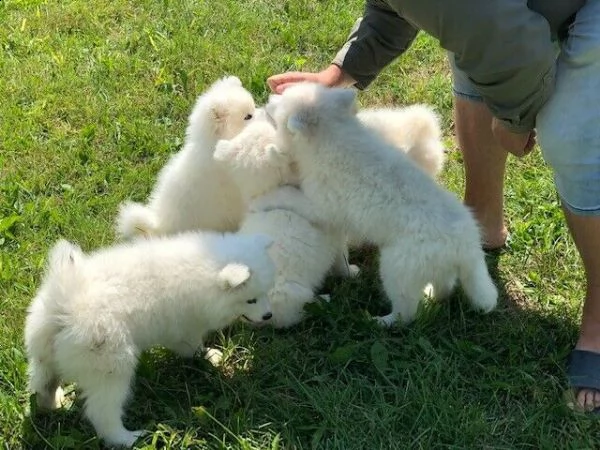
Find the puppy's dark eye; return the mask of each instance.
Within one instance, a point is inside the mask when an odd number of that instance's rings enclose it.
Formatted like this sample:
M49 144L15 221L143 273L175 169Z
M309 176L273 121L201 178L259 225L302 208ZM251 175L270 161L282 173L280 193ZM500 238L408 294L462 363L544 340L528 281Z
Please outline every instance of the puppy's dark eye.
M252 119L253 115L251 114L247 114L244 118L245 121L250 120Z
M257 299L249 299L251 300L247 300L248 305L249 304L253 304L257 303Z

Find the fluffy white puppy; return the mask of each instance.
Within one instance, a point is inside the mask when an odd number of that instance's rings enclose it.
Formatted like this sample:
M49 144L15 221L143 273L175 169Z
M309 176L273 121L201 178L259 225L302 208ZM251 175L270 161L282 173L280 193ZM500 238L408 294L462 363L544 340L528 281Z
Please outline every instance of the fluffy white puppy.
M25 340L28 360L29 388L35 393L40 408L53 409L62 406L61 381L75 381L85 397L85 413L99 436L109 444L131 446L142 431L128 431L122 424L123 407L130 393L130 387L140 353L151 346L162 345L185 357L190 357L203 348L203 340L209 332L223 328L242 316L251 322L262 322L271 318L271 307L266 294L274 285L275 267L267 251L273 240L263 235L246 235L188 232L176 236L141 239L107 248L85 256L78 246L60 240L51 251L46 276L28 311L25 327Z
M269 293L273 314L270 324L276 327L289 327L302 321L305 303L315 301L315 290L319 288L330 269L337 263L337 271L345 275L354 274L359 270L354 266L349 266L343 256L343 236L319 225L319 220L310 202L297 187L282 185L294 183L296 179L289 155L280 151L274 143L276 130L267 121L255 121L232 140L222 140L217 144L214 158L229 170L230 175L242 193L249 209L238 232L242 234L264 233L274 239L274 245L268 250L277 268L276 284ZM271 203L267 209L260 208L261 201L268 200L271 194L283 197L284 207Z
M230 76L218 80L199 96L190 116L183 148L173 156L161 170L147 205L127 201L120 206L116 228L121 237L127 238L137 235L162 235L191 230L235 231L239 225L244 209L239 192L223 170L213 163L212 156L216 142L220 139L229 139L241 131L254 115L255 105L251 94L244 88L237 77Z
M474 308L488 312L496 306L497 290L489 275L481 246L479 229L470 211L452 194L442 188L405 155L371 129L363 125L355 114L355 92L347 89L330 89L309 82L289 87L281 97L272 114L276 123L279 146L288 150L297 164L303 192L311 201L320 215L337 227L343 227L351 236L358 236L380 247L380 274L385 291L392 303L391 313L378 319L387 326L399 318L405 323L413 321L426 284L432 283L438 298L447 295L458 278Z
M358 119L364 124L380 133L382 137L399 149L403 150L411 158L427 173L435 178L442 171L445 160L445 148L442 141L441 127L438 116L431 107L421 104L416 104L405 107L397 108L363 108L357 114Z
M410 106L395 108L364 108L356 112L358 119L365 125L379 133L381 137L409 156L417 165L434 178L440 173L445 162L445 148L442 141L442 135L439 117L431 107L423 104L415 104ZM281 97L280 95L271 95L269 102L264 108L260 108L260 115L272 121L272 115Z

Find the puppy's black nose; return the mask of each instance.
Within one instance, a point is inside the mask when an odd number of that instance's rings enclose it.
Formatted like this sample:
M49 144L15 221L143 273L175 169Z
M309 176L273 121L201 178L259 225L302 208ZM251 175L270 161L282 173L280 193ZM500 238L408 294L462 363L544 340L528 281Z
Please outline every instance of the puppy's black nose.
M271 319L272 317L272 313L270 312L263 315L262 319L266 321L267 320Z

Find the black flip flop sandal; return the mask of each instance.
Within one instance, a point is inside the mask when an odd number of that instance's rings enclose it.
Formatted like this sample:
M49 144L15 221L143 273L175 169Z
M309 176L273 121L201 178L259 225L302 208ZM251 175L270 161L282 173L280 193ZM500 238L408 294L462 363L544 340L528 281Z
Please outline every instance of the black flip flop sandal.
M570 353L567 369L567 376L569 384L573 390L586 389L596 390L600 392L600 353L575 349ZM596 415L600 415L600 408L597 408L591 412Z

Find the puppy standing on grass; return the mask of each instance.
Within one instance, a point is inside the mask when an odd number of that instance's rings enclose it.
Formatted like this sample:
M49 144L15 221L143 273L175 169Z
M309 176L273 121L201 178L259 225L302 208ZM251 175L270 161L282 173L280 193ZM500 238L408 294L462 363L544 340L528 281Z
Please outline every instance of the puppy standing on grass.
M321 215L335 226L343 228L352 236L360 236L380 247L380 274L385 291L392 303L391 313L378 319L382 324L391 325L398 317L405 323L413 321L426 284L432 283L437 297L448 295L458 278L474 307L485 312L492 310L497 304L497 290L489 275L482 250L478 226L468 209L452 194L439 186L403 153L360 122L355 113L355 93L351 90L326 88L309 82L289 87L277 102L273 114L278 134L278 145L290 152L298 166L302 189ZM273 197L272 204L279 204L280 200Z
M41 287L29 308L25 326L25 340L29 365L29 386L41 408L54 409L62 404L61 381L75 381L85 397L85 413L99 436L109 444L131 446L142 432L126 430L121 419L140 352L154 345L162 345L185 357L190 357L203 348L203 341L208 333L225 327L240 317L259 324L272 316L267 294L274 284L275 267L267 251L273 240L263 235L240 235L190 232L173 237L140 239L130 244L121 244L85 256L77 246L60 240L51 251L46 275Z
M304 304L315 301L315 290L320 287L331 268L336 264L335 270L344 276L355 275L358 271L357 266L349 266L343 258L344 240L342 235L318 225L321 220L315 213L311 203L296 187L282 185L295 183L297 176L293 173L290 155L280 151L274 143L276 134L274 127L264 119L252 123L233 139L219 141L213 157L226 168L244 196L245 203L250 206L238 233L245 234L264 233L274 239L274 244L269 250L277 268L276 284L269 293L273 314L271 324L276 327L287 327L300 323L304 314ZM268 209L261 209L259 205L262 197L271 193L285 196L286 206L273 205Z
M220 79L198 98L189 119L184 146L181 151L174 155L162 169L147 205L127 201L121 205L117 220L117 232L121 237L128 238L137 235L165 235L183 231L195 230L234 231L238 228L244 209L239 192L223 170L214 163L212 157L216 142L220 139L230 139L242 130L252 119L255 109L254 101L250 93L242 87L241 81L236 77L231 76Z

